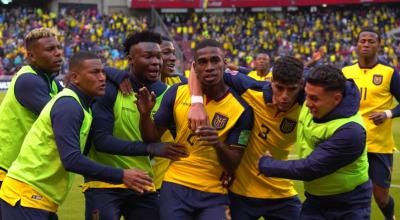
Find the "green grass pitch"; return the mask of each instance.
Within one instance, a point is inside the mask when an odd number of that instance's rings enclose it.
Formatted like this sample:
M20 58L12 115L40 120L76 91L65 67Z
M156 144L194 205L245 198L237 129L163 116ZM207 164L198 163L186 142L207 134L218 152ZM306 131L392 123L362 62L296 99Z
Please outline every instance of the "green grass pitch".
M79 185L83 182L82 176L76 175L74 184L71 191L68 196L64 204L60 208L58 214L60 220L75 220L84 219L84 197L81 191ZM391 194L394 198L396 205L395 210L397 219L400 219L400 153L396 152L394 158L394 166L393 170L392 183ZM400 119L394 119L393 130L395 141L398 147L400 144ZM373 202L372 207L371 220L379 220L384 219L377 205ZM301 198L304 199L303 192L303 187L301 182L296 182L296 188L298 191ZM4 96L4 92L0 92L0 102Z

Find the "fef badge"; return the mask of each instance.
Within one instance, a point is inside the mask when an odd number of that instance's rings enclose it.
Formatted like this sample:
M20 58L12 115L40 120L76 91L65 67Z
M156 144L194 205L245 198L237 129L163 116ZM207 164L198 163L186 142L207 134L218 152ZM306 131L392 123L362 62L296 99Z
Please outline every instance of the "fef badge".
M212 126L216 128L217 130L221 130L225 128L229 119L229 118L219 113L215 113L215 114L212 121Z
M383 76L379 74L374 74L373 77L373 84L376 85L381 85L383 81Z
M297 122L293 120L286 118L284 118L281 123L280 126L280 128L281 132L287 134L292 132L296 126Z

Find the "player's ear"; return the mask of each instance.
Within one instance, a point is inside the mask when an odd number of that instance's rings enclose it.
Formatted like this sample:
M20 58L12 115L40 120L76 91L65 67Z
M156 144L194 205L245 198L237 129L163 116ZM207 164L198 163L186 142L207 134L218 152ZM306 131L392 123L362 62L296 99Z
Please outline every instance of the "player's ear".
M343 97L343 94L340 92L336 92L334 93L334 97L335 105L336 105L340 103Z
M133 64L134 62L134 56L130 54L129 55L128 53L127 58L129 64Z
M76 85L79 85L80 84L79 75L76 71L70 71L68 74L69 78L68 76L69 79L68 80L70 84L71 82Z
M27 50L26 53L27 53L27 57L31 62L35 62L36 60L35 59L34 52L33 54L31 50Z

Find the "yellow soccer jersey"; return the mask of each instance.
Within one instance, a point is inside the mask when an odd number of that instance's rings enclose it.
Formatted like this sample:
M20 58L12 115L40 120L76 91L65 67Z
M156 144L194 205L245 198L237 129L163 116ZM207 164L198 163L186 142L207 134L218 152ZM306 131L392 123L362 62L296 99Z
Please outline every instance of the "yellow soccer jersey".
M51 212L57 213L58 205L53 202L48 198L42 194L38 192L31 186L25 183L7 176L6 176L0 191L0 198L9 204L13 206L18 202L20 202L20 205L24 207L39 209L44 210Z
M3 181L7 173L7 172L1 169L0 170L0 182Z
M222 185L220 179L223 173L223 168L219 163L215 149L210 146L204 146L196 137L188 127L188 121L187 117L190 107L190 94L188 84L172 86L164 96L162 103L154 118L156 125L160 127L164 127L168 128L174 125L176 126L176 135L175 142L183 144L187 147L189 154L188 158L181 158L180 160L171 162L167 172L165 175L164 180L205 192L226 194L227 190ZM217 128L220 140L231 146L244 147L247 145L249 133L253 125L253 114L251 108L234 92L229 90L224 97L218 100L207 100L205 103L205 108L211 120L211 125Z
M176 74L177 75L169 76L164 78L164 83L170 86L171 86L178 83L187 83L187 78L184 77L184 76Z
M296 130L298 117L301 107L297 102L288 112L277 113L276 107L266 103L264 96L267 93L271 94L271 90L267 82L257 82L242 74L235 75L225 74L225 80L229 86L239 93L244 100L253 108L254 114L254 124L248 144L240 164L235 174L235 179L230 189L234 193L242 196L263 199L274 199L291 197L297 194L294 188L291 180L279 178L272 178L259 175L258 164L259 158L268 150L271 152L275 159L286 160L296 139Z
M393 98L394 97L391 86L394 80L398 80L398 73L392 67L379 63L370 69L361 68L358 63L345 67L342 70L346 78L353 79L357 85L359 89L361 97L360 106L360 113L362 114L367 130L367 140L368 152L377 153L392 153L395 149L395 145L392 133L392 119L387 119L381 124L377 126L367 117L374 112L381 112L392 108Z
M261 76L256 73L258 72L254 70L250 72L249 71L248 76L258 81L266 81L271 82L272 78L272 72L268 72L268 74L264 76Z
M154 157L152 160L152 166L154 174L153 182L154 182L156 189L160 189L165 173L169 167L170 161L169 159L158 157ZM169 86L171 86L178 83L187 83L187 79L183 76L176 74L176 75L164 78L164 83L168 85ZM167 130L163 135L161 138L162 143L163 142L173 142L174 140L173 136L169 130Z
M171 161L169 159L160 157L154 157L151 162L152 162L152 166L154 174L153 180L155 187L157 190L161 188L162 183L165 174L168 169L169 165ZM169 130L168 130L162 135L161 140L163 142L174 142L174 140L173 136Z

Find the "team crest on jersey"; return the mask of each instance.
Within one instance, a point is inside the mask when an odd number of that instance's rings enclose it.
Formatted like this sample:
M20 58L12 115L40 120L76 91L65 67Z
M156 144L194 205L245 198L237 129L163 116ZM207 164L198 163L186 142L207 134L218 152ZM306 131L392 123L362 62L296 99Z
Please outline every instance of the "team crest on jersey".
M228 117L223 115L219 113L215 113L215 114L212 121L212 126L216 128L217 130L221 130L225 128L229 119Z
M281 132L287 134L287 133L291 133L294 129L296 126L297 122L293 120L286 118L284 118L281 123L280 126L280 128Z
M378 74L374 74L373 77L373 83L376 85L381 85L383 81L383 75Z

